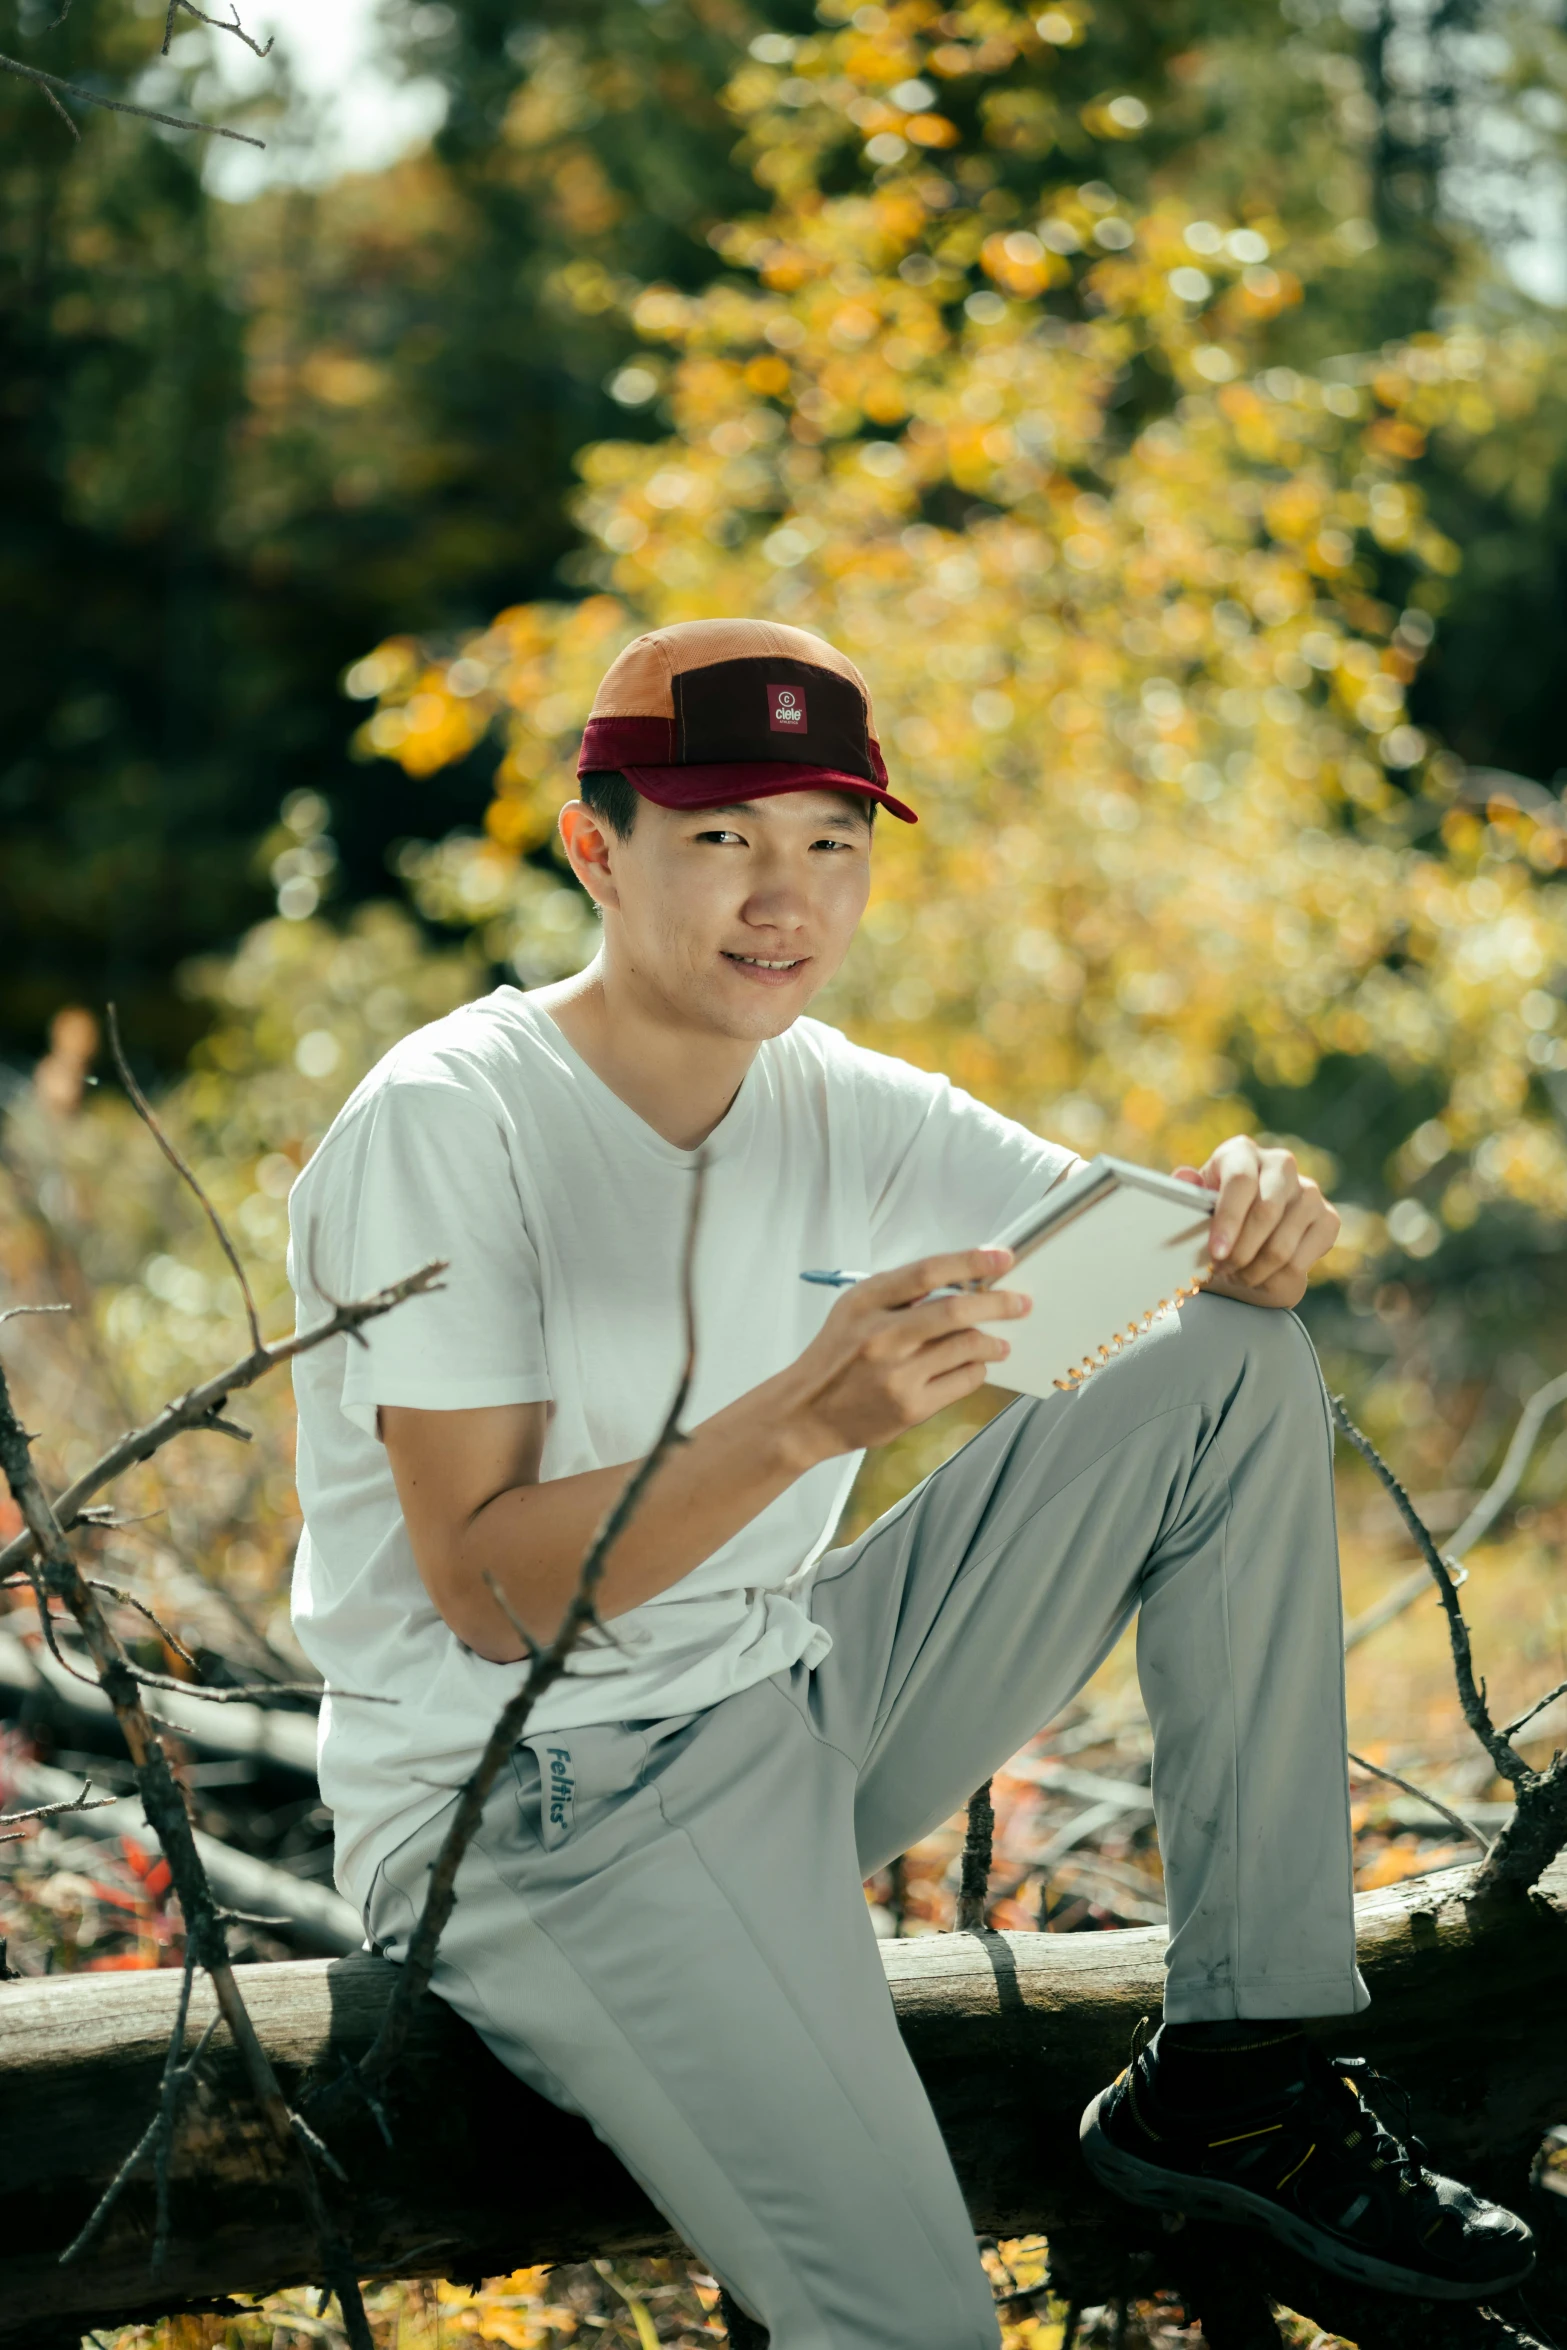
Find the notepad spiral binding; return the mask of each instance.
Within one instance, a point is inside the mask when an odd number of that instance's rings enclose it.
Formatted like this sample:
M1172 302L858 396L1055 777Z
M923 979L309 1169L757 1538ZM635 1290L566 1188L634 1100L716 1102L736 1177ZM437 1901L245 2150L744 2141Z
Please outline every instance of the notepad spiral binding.
M1145 1333L1159 1315L1176 1309L1202 1289L1207 1278L1207 1273L1202 1273L1181 1285L1166 1299L1097 1349L1096 1353L1085 1356L1080 1364L1054 1380L1053 1385L1057 1390L1074 1391L1095 1371L1113 1358L1124 1346Z

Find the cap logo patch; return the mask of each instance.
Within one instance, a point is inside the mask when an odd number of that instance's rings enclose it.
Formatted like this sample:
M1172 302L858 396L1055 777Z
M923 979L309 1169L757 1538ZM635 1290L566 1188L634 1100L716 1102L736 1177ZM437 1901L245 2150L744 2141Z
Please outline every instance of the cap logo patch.
M803 736L808 730L805 688L795 685L771 684L767 686L770 731Z

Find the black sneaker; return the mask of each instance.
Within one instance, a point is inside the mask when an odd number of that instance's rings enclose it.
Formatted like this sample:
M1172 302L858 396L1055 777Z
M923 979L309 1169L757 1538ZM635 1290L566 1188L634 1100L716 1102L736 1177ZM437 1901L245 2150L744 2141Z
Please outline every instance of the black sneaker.
M1178 2114L1160 2102L1146 2018L1134 2034L1131 2064L1086 2108L1081 2125L1082 2154L1100 2183L1129 2201L1208 2220L1258 2228L1334 2275L1387 2292L1442 2301L1480 2299L1523 2282L1534 2265L1534 2238L1523 2220L1460 2183L1423 2167L1418 2139L1394 2137L1361 2093L1370 2084L1404 2095L1362 2059L1326 2057L1309 2041L1302 2041L1304 2079L1279 2101L1223 2116Z

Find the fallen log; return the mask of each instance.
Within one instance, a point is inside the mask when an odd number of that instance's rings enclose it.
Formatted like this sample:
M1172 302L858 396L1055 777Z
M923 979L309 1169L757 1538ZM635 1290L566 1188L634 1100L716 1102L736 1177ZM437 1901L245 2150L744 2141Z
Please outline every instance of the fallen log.
M66 2267L58 2259L148 2118L174 2013L178 1977L174 1972L29 1980L0 1987L0 2346L75 2350L84 2332L305 2281L313 2268L295 2180L282 2176L220 2033L184 2112L173 2167L173 2249L161 2279L147 2273L154 2217L151 2181L133 2183L89 2255ZM369 2045L395 1970L363 1953L336 1961L247 1967L242 1986L268 2054L290 2095L325 2134L351 2182L334 2190L335 2213L361 2275L495 2276L522 2265L669 2247L667 2226L586 2125L527 2092L437 2000L426 2000L389 2097L391 2146L341 2080L342 2066ZM1089 1935L959 1934L883 1944L891 1997L961 2174L977 2233L1047 2233L1087 2299L1180 2278L1183 2238L1162 2238L1090 2185L1075 2154L1080 2107L1122 2063L1136 2018L1159 2010L1163 1931L1146 1929ZM1470 1870L1450 1870L1359 1900L1360 1959L1375 2002L1364 2016L1326 2030L1330 2044L1370 2056L1405 2082L1433 2158L1516 2202L1526 2196L1528 2165L1546 2127L1567 2117L1567 1861L1559 1861L1531 1899L1504 1907L1466 1908ZM1427 2305L1403 2304L1380 2334L1344 2324L1365 2301L1267 2253L1271 2291L1361 2342L1481 2340ZM198 1986L188 2028L191 2043L211 2014L210 1993ZM1212 2259L1207 2232L1192 2231L1191 2258ZM1421 2333L1396 2330L1424 2308Z
M174 1690L160 1690L156 1709L198 1756L244 1760L304 1782L313 1782L316 1774L317 1717L314 1711L282 1711L247 1702L217 1703ZM30 1646L7 1631L0 1631L0 1713L104 1736L110 1752L125 1756L110 1702L98 1683L73 1676L42 1645Z
M313 1954L342 1955L363 1947L363 1924L351 1904L329 1885L299 1877L284 1868L233 1850L216 1838L195 1829L193 1839L215 1896L226 1908L271 1919L271 1930L287 1944ZM7 1808L68 1802L81 1795L82 1777L46 1765L0 1757L0 1796ZM105 1840L126 1836L145 1841L150 1832L140 1795L128 1795L84 1811L64 1814L52 1824L65 1832Z

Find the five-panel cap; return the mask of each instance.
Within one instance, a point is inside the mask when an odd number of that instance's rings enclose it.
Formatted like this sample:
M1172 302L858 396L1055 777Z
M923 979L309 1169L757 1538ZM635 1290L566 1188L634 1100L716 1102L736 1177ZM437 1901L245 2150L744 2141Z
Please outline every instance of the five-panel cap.
M902 820L916 822L915 812L888 790L886 767L873 729L868 692L856 665L820 638L787 625L746 619L715 619L674 624L639 637L622 651L602 680L584 733L577 774L618 769L641 794L669 808L697 809L810 788L852 791L873 798Z

